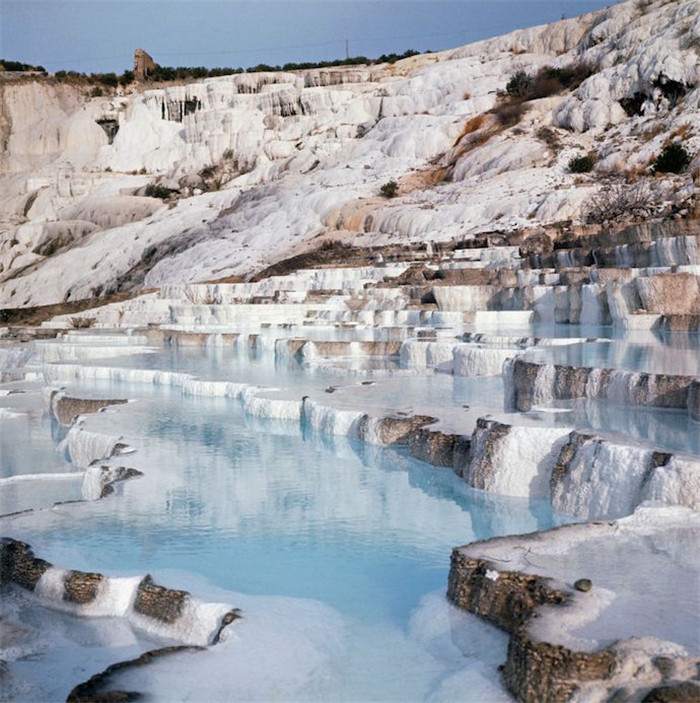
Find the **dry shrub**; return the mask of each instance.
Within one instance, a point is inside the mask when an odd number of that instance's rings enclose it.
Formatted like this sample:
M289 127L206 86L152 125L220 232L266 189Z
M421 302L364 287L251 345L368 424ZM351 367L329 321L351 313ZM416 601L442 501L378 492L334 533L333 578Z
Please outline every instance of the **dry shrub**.
M594 224L601 224L606 222L625 221L630 219L647 218L654 214L655 206L653 195L646 181L640 181L632 185L624 184L616 184L605 187L587 201L583 208L586 222Z
M636 183L639 179L647 174L647 167L639 165L629 167L623 175L627 183Z
M537 138L544 142L548 147L554 151L558 151L561 146L557 132L549 126L542 126L536 134Z
M492 109L492 113L496 116L500 126L505 129L517 125L521 120L527 110L526 106L520 101L509 101L498 104Z

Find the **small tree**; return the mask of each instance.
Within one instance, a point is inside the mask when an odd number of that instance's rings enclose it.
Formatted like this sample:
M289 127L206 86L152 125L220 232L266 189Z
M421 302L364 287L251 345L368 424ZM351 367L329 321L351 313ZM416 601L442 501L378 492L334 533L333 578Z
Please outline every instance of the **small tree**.
M392 179L383 184L380 189L380 192L382 196L389 199L395 197L397 193L398 189L398 183Z
M669 172L678 174L684 170L691 160L691 156L681 144L675 143L665 146L657 158L654 164L654 171L661 173Z

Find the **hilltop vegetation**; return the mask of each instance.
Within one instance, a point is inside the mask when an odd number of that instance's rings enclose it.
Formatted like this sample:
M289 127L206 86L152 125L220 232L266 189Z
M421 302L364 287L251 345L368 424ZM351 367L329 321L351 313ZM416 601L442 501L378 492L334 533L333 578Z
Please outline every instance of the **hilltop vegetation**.
M202 66L181 66L175 67L156 65L148 74L147 81L156 83L177 81L196 80L248 73L290 71L361 65L376 65L386 63L392 64L399 60L419 55L418 51L409 49L400 54L394 53L385 54L373 59L363 56L354 56L343 59L299 62L288 62L282 65L274 65L262 63L245 68L239 67L217 67L209 68ZM134 72L128 69L119 74L115 72L98 73L100 72L86 73L70 70L58 70L52 76L61 82L84 83L101 88L115 88L120 85L125 86L133 82L135 78ZM18 61L0 60L6 71L33 71L48 74L43 66L32 66ZM92 97L97 97L103 93L94 92Z

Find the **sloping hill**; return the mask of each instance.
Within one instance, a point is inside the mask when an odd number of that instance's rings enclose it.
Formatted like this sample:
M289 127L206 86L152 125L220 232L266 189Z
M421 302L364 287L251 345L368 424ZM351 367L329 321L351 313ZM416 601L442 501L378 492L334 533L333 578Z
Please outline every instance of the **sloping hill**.
M242 275L247 276L334 238L358 246L463 240L485 231L512 231L570 221L691 214L700 149L700 10L694 0L627 1L600 12L434 54L415 56L392 65L236 75L109 98L86 98L77 87L40 79L3 85L0 221L0 307L47 304L132 289ZM681 144L694 158L681 175L651 173L651 166L666 144ZM571 158L590 155L592 172L570 173ZM389 199L379 193L389 179L398 182L397 196Z

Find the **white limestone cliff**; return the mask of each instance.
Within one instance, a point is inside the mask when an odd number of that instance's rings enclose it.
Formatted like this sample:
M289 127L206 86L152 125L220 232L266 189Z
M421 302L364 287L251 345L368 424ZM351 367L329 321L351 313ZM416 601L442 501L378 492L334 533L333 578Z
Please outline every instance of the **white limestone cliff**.
M367 245L466 238L486 229L504 230L581 218L587 200L600 186L603 173L645 169L667 140L682 140L692 154L700 149L699 66L700 14L695 0L639 2L627 1L597 13L513 33L450 51L412 57L392 65L229 76L112 97L87 98L80 87L45 80L3 85L0 222L0 305L12 307L70 300L128 288L190 282L252 272L312 246L325 237ZM530 102L519 126L502 128L490 111L513 72L586 63L594 72L577 89ZM37 250L48 222L85 221L101 228L78 240L67 238L49 255ZM689 197L697 157L686 175L655 180L658 199ZM187 195L168 208L134 195L156 180ZM569 158L592 150L599 162L593 175L580 177L567 172ZM217 190L203 193L200 171L213 164L223 176ZM399 182L398 198L378 198L380 186L391 178ZM641 114L628 116L619 101L638 96ZM96 121L107 119L119 124L112 143ZM543 141L542 127L552 129L559 146ZM470 120L479 117L484 123L471 134Z

